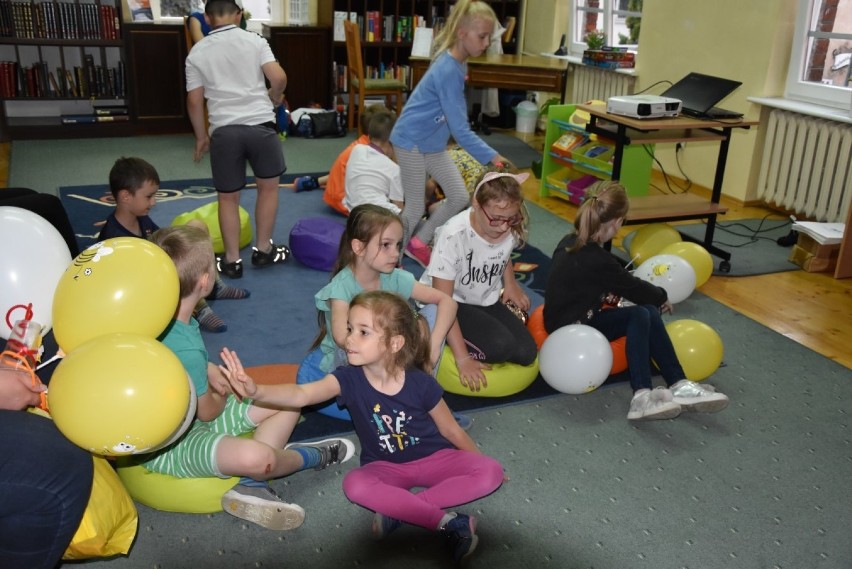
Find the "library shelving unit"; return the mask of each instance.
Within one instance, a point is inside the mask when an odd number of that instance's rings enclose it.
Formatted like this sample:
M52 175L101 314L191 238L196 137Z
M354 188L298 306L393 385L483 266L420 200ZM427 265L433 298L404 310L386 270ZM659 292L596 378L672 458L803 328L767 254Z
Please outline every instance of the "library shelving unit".
M113 135L131 129L126 102L127 97L122 30L121 0L70 0L66 1L0 0L0 116L0 139L79 137ZM112 107L115 113L105 114L92 123L81 118L93 114L95 107ZM63 122L62 115L79 117L79 120Z
M446 19L455 0L331 0L327 8L332 13L323 15L333 26L333 52L335 92L339 96L347 91L345 67L347 59L342 24L342 19L350 19L358 22L361 29L364 65L368 77L391 77L404 80L411 86L412 76L409 60L415 27L421 26L430 27L437 31ZM504 26L512 18L514 22L511 38L503 44L504 53L518 53L518 37L523 10L524 0L487 0Z
M615 142L598 135L593 141L584 125L572 122L571 118L577 109L575 104L551 105L548 109L548 119L543 156L540 193L542 197L554 195L579 205L584 198L586 188L599 179L611 180L615 150ZM653 145L632 145L624 147L621 164L620 179L630 197L647 196L651 173Z

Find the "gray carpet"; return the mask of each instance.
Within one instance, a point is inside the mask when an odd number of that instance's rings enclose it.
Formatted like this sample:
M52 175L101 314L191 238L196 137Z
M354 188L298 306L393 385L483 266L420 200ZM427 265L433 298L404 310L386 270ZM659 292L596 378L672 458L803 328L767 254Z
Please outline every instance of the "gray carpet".
M787 235L790 231L791 223L789 219L772 216L772 218L717 221L713 243L718 247L731 253L731 271L726 273L719 270L720 258L713 256L714 268L713 275L738 277L760 275L801 269L788 260L792 248L778 245L776 240ZM703 242L706 229L706 222L674 225L678 231ZM626 260L631 258L628 252L632 239L637 232L633 231L624 237L621 249L612 249L615 253Z
M731 407L716 415L688 415L662 422L628 423L625 418L630 388L624 383L579 396L561 395L526 404L476 412L472 434L483 450L501 460L511 480L489 497L459 509L480 516L480 545L469 566L490 568L701 569L754 569L777 568L848 569L852 564L852 542L848 539L852 482L852 452L848 410L852 392L852 372L701 295L697 294L678 306L677 318L694 318L713 326L725 340L725 364L711 380L732 398ZM396 567L429 568L450 566L434 534L407 526L380 544L369 540L370 513L344 499L340 477L354 465L349 463L326 471L300 473L272 484L285 498L306 508L306 524L293 532L273 533L224 514L190 515L163 513L139 506L139 534L129 557L90 562L92 567L117 568Z
M59 187L108 183L108 172L116 159L122 156L137 156L146 159L157 169L161 180L197 179L210 177L209 155L205 155L199 163L193 162L194 136L180 135L59 140L17 141L12 143L9 187L24 187L56 195ZM338 154L355 137L354 133L342 138L310 139L290 137L282 142L289 173L327 172ZM505 134L494 133L482 139L520 168L526 168L541 155L519 139Z

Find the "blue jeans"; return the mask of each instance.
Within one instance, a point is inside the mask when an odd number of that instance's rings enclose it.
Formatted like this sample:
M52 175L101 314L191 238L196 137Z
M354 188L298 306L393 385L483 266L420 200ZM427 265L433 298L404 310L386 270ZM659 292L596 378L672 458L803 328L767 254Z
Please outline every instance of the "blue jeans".
M603 333L609 341L626 335L626 344L625 349L631 386L634 391L652 388L651 375L651 360L655 363L669 387L685 377L661 317L659 309L652 305L637 305L632 306L603 310L596 314L588 324Z
M71 443L60 433L51 420L21 411L0 410L0 488L0 566L5 569L20 568L53 568L59 563L79 525L88 502L93 481L93 459L89 453Z

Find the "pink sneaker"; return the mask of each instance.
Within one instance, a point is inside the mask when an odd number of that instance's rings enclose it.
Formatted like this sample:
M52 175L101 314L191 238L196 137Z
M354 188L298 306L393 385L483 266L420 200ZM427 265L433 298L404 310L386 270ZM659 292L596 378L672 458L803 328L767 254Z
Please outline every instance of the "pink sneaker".
M411 239L406 247L404 254L414 260L424 268L427 268L429 264L431 255L431 250L429 246L422 242L417 236L411 238Z

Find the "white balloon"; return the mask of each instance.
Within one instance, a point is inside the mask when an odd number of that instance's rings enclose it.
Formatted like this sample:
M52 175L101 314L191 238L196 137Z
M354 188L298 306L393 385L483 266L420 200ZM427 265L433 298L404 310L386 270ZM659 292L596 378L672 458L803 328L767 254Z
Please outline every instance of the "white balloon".
M590 326L578 324L571 324L558 329L548 336L540 349L539 360L540 373L546 382L557 391L570 394L580 394L592 391L601 385L607 378L612 367L613 357L611 345L601 332Z
M43 326L43 335L52 327L52 307L55 290L62 274L71 263L70 251L60 233L44 218L25 209L3 205L0 209L0 241L3 245L0 251L0 337L8 339L11 331L6 322L7 311L13 306L32 304L33 315L31 319ZM23 319L25 314L22 309L11 314L12 325L17 320Z
M634 272L634 276L665 289L668 295L668 300L673 304L679 303L689 297L695 289L696 283L696 273L690 263L681 257L674 255L663 254L653 256L642 263Z

